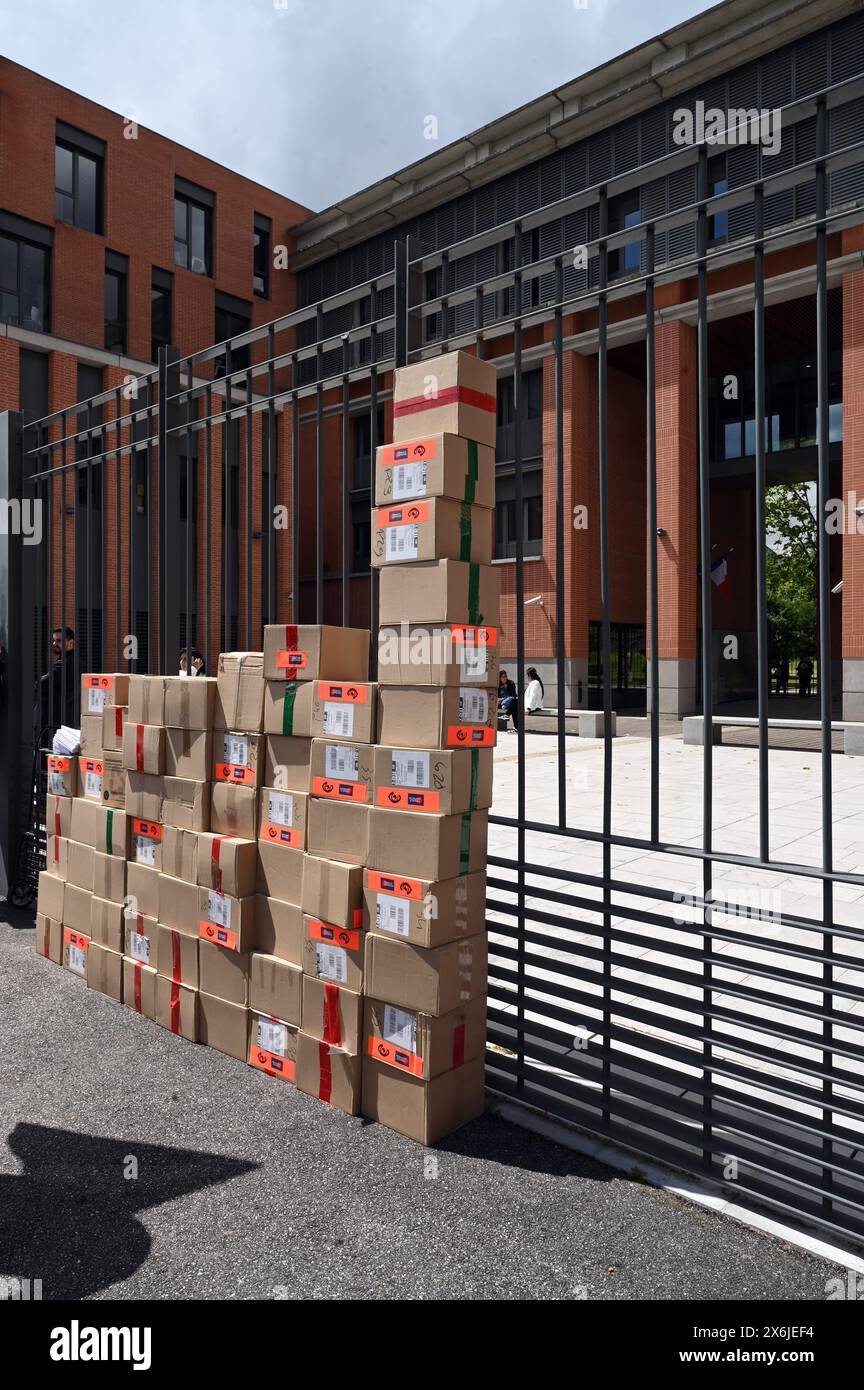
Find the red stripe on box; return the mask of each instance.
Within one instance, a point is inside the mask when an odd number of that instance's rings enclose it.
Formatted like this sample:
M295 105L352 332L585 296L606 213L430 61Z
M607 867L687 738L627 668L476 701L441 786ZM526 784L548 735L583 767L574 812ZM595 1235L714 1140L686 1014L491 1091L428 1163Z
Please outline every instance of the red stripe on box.
M119 738L122 737L123 728L122 727L123 722L122 717L122 706L115 706L115 736Z
M319 1099L329 1103L332 1095L332 1073L329 1044L321 1042L319 1046Z
M461 404L471 406L492 413L496 413L497 405L495 396L466 386L457 385L437 392L433 397L421 396L394 403L393 410L394 418L434 409L453 404Z
M170 1000L171 1008L171 1031L178 1035L180 1031L180 987L178 982L172 980L171 985L171 996Z
M178 930L172 928L171 932L172 940L172 981L175 983L182 983L181 953L180 950L180 934Z
M45 958L50 958L50 941L51 919L46 917L45 920L45 932L43 948L43 954Z
M134 969L134 1007L136 1012L140 1014L142 1010L141 1007L141 980L143 965L136 962Z
M324 1042L336 1046L341 1046L341 1032L339 1012L339 987L331 983L325 983L325 995L323 1015L323 1022Z
M453 1041L452 1064L454 1069L463 1065L465 1056L465 1024L463 1023L454 1028Z
M136 763L137 769L140 773L144 771L144 725L138 724L136 731Z

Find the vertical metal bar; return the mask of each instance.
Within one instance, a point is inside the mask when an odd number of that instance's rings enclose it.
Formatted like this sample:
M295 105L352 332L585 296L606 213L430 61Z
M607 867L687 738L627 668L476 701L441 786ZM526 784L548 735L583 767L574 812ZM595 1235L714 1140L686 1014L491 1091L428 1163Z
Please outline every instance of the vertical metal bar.
M204 559L205 581L206 588L204 632L205 643L204 650L207 675L216 675L215 665L211 663L211 617L212 595L212 437L212 385L208 383L205 390L205 520L206 546Z
M371 566L371 555L369 576L372 679L377 678L378 629L378 592L379 570ZM370 446L371 462L373 467L379 442L378 435L378 369L373 365L370 374ZM377 292L373 292L373 305L377 304ZM377 335L377 331L373 326L373 332Z
M272 625L275 621L276 567L275 529L274 521L277 463L275 392L275 331L272 325L268 328L268 419L267 423L268 455L267 555L267 588L266 623Z
M224 626L223 650L231 650L233 645L231 601L232 593L231 523L233 515L232 498L233 490L232 465L232 421L230 415L230 398L231 346L229 341L226 345L225 358L223 447L224 477L223 542L223 570L224 598L223 602Z
M88 400L86 407L86 456L83 467L85 506L85 561L84 588L86 608L87 654L87 669L89 673L97 669L94 661L93 622L93 601L91 581L91 534L92 488L91 460L93 446L92 425L92 400ZM77 596L77 552L76 554L76 600ZM80 421L80 416L76 416L76 428Z
M291 407L292 411L292 543L291 547L292 565L292 619L295 624L301 622L300 585L299 527L300 490L300 443L299 434L300 428L299 403L296 391L292 397ZM296 361L294 367L294 379L296 383Z
M341 423L342 511L342 586L342 626L350 626L350 547L349 542L351 529L349 468L350 462L350 440L349 385L350 345L347 333L343 339L343 369ZM376 462L373 454L371 461L372 495L371 501L374 505L375 472Z
M122 409L122 397L121 392L118 387L115 391L115 501L116 511L114 529L114 569L116 589L114 601L115 625L114 641L115 669L120 670L121 649L120 595L121 597L120 568L121 496L121 476L122 464L120 420Z
M562 257L557 257L555 264L554 362L555 380L556 515L555 526L556 566L556 592L555 596L556 624L557 728L558 822L563 829L567 823L566 754L565 723L565 591L568 586L565 571L564 521L564 382L563 359L563 320L564 274Z
M246 371L246 534L245 542L246 554L246 590L245 645L247 650L256 650L259 645L256 634L253 634L253 538L254 534L253 499L253 415L252 411L253 389L252 367Z
M160 625L160 673L166 673L175 668L180 646L180 608L178 597L182 591L181 559L183 547L179 524L179 482L180 374L178 349L172 345L160 348L159 369L160 380L158 425L159 457L159 517L160 531L159 556L159 580L162 591L162 617Z
M646 443L647 477L649 625L650 660L648 664L650 751L650 839L656 844L660 839L659 823L660 754L659 733L660 720L659 701L659 603L656 415L656 348L655 325L655 230L652 223L646 230L646 285L645 292L646 314Z
M514 457L514 480L516 523L516 572L515 576L517 699L520 705L517 732L517 880L516 884L517 946L517 1024L516 1029L517 1091L522 1093L525 1082L526 949L526 833L525 829L526 793L524 681L525 647L524 584L524 515L523 466L521 429L523 408L522 327L522 274L522 225L518 221L515 225L514 321L513 351L514 363L513 389Z
M128 609L128 631L131 638L129 670L134 673L138 671L137 650L137 560L136 541L137 519L137 467L139 452L137 447L140 424L137 413L137 394L133 399L135 403L134 408L130 403L130 412L134 412L130 421L129 492L129 530L128 534L129 552Z
M316 442L316 622L321 625L324 621L324 492L324 422L323 387L319 378L316 390L316 414L315 418Z
M0 614L0 640L6 651L7 668L4 696L0 701L0 745L2 749L3 771L0 777L0 896L7 898L14 882L21 816L23 763L28 738L24 725L25 691L29 677L24 652L30 651L31 639L26 638L27 614L32 612L35 589L33 582L36 555L26 556L25 550L37 551L38 547L24 546L20 529L6 523L0 531L0 592L4 600ZM17 498L24 502L24 463L21 416L16 412L2 412L0 416L0 496L5 500Z
M598 335L598 457L600 524L600 583L602 610L601 648L602 652L604 731L603 792L603 1039L605 1053L602 1066L602 1113L604 1126L610 1123L609 1101L611 1086L611 996L612 990L611 907L612 759L611 711L611 634L608 490L608 315L607 294L608 262L605 238L608 234L608 197L604 186L599 194Z
M72 482L72 612L73 620L70 625L78 637L78 568L79 548L77 443L71 445L72 460L70 466ZM53 711L51 722L63 723L65 714L67 674L64 649L65 629L61 634L61 682L60 709ZM76 641L75 677L80 691L82 664L87 650ZM64 562L63 577L61 626L65 626L68 621L66 614L66 570ZM68 429L68 414L64 411L62 419L64 439ZM65 509L64 505L63 539L65 548L66 535ZM64 444L62 448L64 463L67 450ZM65 499L65 474L64 470L64 503ZM77 431L77 413L74 417Z
M766 523L766 472L765 325L764 239L764 192L761 184L755 190L754 205L754 408L756 426L755 449L755 474L757 682L757 700L759 735L758 799L759 803L759 852L761 861L767 863L770 859L768 708L770 685L768 650L766 555L767 530Z
M193 644L192 609L192 559L193 473L192 465L193 437L191 426L192 398L192 367L188 365L188 375L187 394L185 402L186 478L186 520L184 553L185 567L185 594L186 616L185 644L187 648L187 671L192 672L190 650Z
M152 375L148 382L146 459L145 480L144 517L145 553L149 555L151 546L152 498L151 480L152 476L152 443L154 423L154 379ZM153 565L146 565L148 577L145 589L147 644L147 669L152 672L154 668L153 618L152 581L154 570ZM160 397L157 409L163 409Z

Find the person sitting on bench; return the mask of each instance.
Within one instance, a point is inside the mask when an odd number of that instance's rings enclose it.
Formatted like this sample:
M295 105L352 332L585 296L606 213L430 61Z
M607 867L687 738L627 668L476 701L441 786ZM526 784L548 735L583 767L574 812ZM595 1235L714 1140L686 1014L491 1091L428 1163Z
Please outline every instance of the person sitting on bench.
M498 708L500 713L504 715L506 721L508 715L512 720L513 731L518 728L518 721L519 705L517 689L515 684L508 676L507 672L502 669L499 675L498 698Z

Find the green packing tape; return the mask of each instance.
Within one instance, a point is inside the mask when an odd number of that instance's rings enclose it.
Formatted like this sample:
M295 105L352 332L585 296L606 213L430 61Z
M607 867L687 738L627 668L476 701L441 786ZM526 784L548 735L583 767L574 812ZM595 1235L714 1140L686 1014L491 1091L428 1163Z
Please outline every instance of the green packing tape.
M477 799L479 764L479 749L474 747L471 751L471 779L470 800L469 804L471 812L477 809Z
M478 446L476 441L468 440L468 470L465 483L465 492L464 501L470 504L474 503L475 497L476 484L478 477Z
M479 611L479 592L480 570L479 564L469 563L468 604L468 620L470 625L479 625L482 616Z
M110 856L113 852L113 841L112 837L113 825L113 810L109 808L107 811L106 836L106 851Z
M282 730L283 735L293 735L293 728L294 706L298 687L297 682L286 682L283 703Z
M460 876L468 873L470 864L471 817L471 813L467 812L462 815L460 838L460 863L459 872Z
M470 563L472 547L472 531L471 508L470 504L460 503L460 560Z

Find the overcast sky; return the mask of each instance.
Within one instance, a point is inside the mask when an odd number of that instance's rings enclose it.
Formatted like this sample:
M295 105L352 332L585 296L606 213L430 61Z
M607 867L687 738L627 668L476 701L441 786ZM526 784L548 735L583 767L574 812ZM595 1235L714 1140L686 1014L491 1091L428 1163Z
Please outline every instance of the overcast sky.
M0 53L317 211L708 7L702 0L145 0L135 5L109 0L0 0ZM423 138L428 116L438 119L438 141Z

